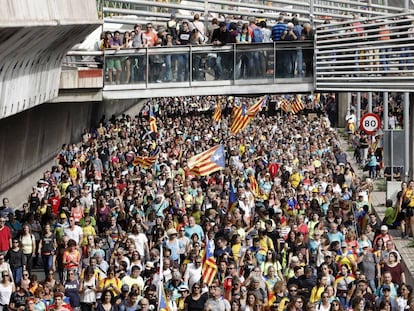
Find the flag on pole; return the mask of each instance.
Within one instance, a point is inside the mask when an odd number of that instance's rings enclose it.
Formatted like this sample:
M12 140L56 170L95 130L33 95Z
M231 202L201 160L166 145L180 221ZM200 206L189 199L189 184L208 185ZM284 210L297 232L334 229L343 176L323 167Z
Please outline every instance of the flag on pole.
M218 269L214 256L214 243L210 243L210 242L207 235L206 236L206 250L204 258L204 260L202 268L202 275L201 277L202 281L210 286L212 283L218 271Z
M138 166L138 165L146 169L147 169L154 165L158 157L159 152L160 150L158 146L150 156L137 156L132 163L134 166Z
M155 133L159 132L157 130L156 118L153 112L153 110L151 106L150 108L149 117L150 127L150 131Z
M213 120L217 122L220 122L222 118L222 114L221 103L222 102L218 101L213 115Z
M253 105L248 109L248 113L247 114L251 117L255 117L259 111L261 111L264 106L265 108L265 106L267 102L268 98L267 94L260 99Z
M289 113L290 111L290 105L288 101L285 97L283 97L280 104L281 109L286 113Z
M229 200L228 211L230 214L237 205L237 201L238 203L236 192L233 185L231 177L230 176L229 185Z
M292 104L292 113L294 113L295 114L304 109L304 105L301 99L301 97L300 95L296 95L294 102Z
M257 197L259 196L259 188L258 183L254 175L252 174L253 175L249 175L250 187L250 189L256 198Z
M321 93L315 93L313 99L313 100L315 104L319 104L320 102L321 97Z
M161 245L160 250L160 261L159 270L160 280L159 289L158 306L158 310L163 311L172 311L169 307L168 303L167 302L165 291L163 281L163 248Z
M189 173L198 176L204 176L225 168L225 162L224 145L217 145L199 154L194 156L188 160L187 165L189 169Z
M253 105L247 109L245 103L238 105L235 103L233 110L233 121L230 130L232 133L237 134L241 130L245 129L250 122L257 114L267 103L268 96L266 95L260 99Z
M242 104L238 106L236 104L233 108L233 120L230 129L230 131L236 134L247 126L250 120L250 119L247 114L246 107L245 103L242 103Z

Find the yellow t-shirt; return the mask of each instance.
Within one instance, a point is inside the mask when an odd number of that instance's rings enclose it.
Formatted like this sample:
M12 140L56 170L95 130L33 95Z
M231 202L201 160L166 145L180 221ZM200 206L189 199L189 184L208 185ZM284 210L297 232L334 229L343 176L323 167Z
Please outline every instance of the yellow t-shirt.
M93 226L91 225L89 225L82 228L83 230L83 238L82 245L86 245L87 244L87 240L88 236L93 235L91 236L96 236L96 232Z
M106 278L101 281L101 287L102 289L108 286L109 285L113 285L113 287L115 287L119 289L119 291L121 291L122 283L119 278L115 278L117 277L110 279ZM119 294L114 290L112 290L112 292L114 295L115 296Z

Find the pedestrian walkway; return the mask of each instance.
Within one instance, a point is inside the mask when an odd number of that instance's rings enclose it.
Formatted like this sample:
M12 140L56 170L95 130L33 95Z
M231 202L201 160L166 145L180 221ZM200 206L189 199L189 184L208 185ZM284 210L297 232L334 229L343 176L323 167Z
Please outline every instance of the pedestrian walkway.
M414 284L414 248L411 241L406 237L401 239L401 231L397 229L393 230L391 228L390 232L394 239L395 246L398 251L401 255L402 259L402 264L405 270L407 283L413 286ZM386 191L382 191L379 186L379 182L375 183L375 188L371 195L372 203L373 207L378 219L382 221L385 215ZM363 171L356 162L353 156L353 150L351 151L347 151L348 159L354 169L355 173L359 176L366 176L368 172L363 172ZM344 140L342 142L345 147L348 143Z

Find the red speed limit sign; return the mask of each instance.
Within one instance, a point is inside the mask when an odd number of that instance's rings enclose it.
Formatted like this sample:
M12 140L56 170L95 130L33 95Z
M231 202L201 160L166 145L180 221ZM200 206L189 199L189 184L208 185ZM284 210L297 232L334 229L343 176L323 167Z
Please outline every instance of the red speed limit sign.
M368 135L371 135L375 133L381 126L381 121L378 115L373 113L368 113L364 115L363 115L360 121L360 128L365 131Z

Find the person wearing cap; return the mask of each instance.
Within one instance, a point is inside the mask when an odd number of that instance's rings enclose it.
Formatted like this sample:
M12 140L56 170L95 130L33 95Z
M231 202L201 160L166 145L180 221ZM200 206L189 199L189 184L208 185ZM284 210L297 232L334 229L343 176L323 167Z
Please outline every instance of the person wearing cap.
M382 225L380 228L380 234L376 235L375 239L374 240L373 244L376 245L377 240L380 238L382 239L385 244L389 241L393 242L393 238L391 234L389 234L388 230L388 226L386 225Z
M164 241L164 247L168 248L171 252L170 260L178 264L180 263L180 254L179 256L180 245L178 239L177 240L178 233L175 228L171 228L167 230L168 240Z
M360 268L361 272L365 275L370 287L373 292L376 288L375 282L376 278L376 269L379 269L379 262L377 258L370 250L370 246L367 241L363 241L359 244L362 250L358 255L357 262Z
M384 285L380 286L381 290L381 296L377 296L377 298L375 304L378 309L383 302L384 302L390 305L391 306L390 310L393 311L397 310L397 304L395 300L395 296L393 296L392 289L390 285L388 284L382 284Z

